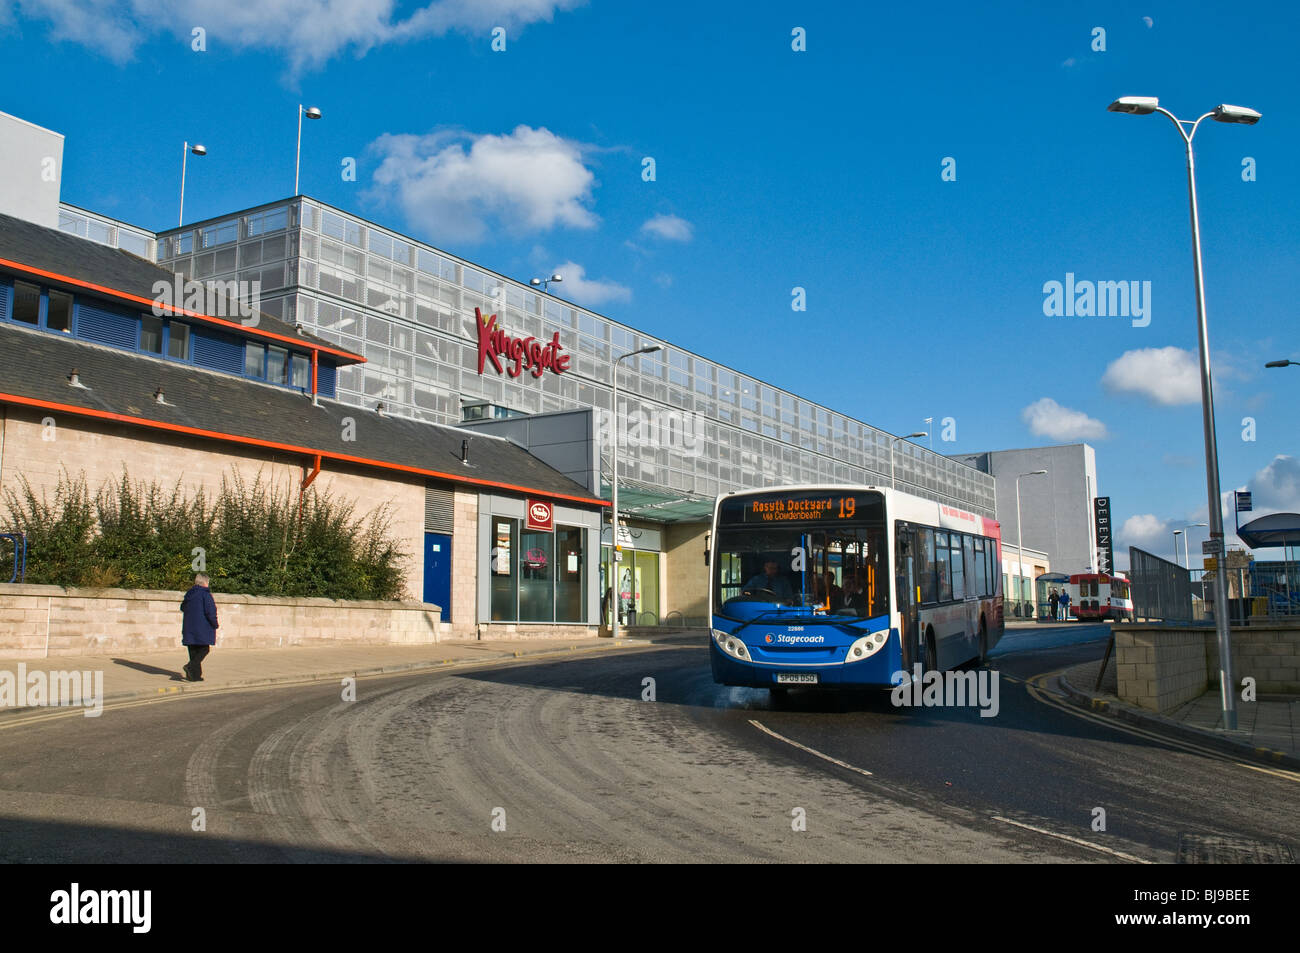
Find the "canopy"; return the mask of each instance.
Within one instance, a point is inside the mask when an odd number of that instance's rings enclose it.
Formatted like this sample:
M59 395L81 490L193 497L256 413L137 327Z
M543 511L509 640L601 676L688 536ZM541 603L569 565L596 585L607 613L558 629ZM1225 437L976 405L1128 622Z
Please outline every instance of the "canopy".
M1239 527L1237 531L1238 537L1252 549L1300 545L1300 514L1292 513L1277 513L1261 517Z

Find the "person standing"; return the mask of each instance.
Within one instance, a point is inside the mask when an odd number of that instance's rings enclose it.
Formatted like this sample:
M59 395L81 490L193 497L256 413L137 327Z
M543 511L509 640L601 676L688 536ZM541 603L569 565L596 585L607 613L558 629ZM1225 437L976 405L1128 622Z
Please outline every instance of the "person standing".
M179 608L183 614L182 631L182 644L188 647L189 661L183 668L185 681L203 681L202 663L215 643L218 618L214 599L209 589L209 578L206 574L200 573L195 576L194 584L186 593Z
M1050 595L1051 618L1055 621L1059 619L1059 606L1060 596L1058 592L1053 588Z
M1071 599L1068 591L1063 591L1060 596L1059 600L1061 616L1062 621L1069 621L1069 607Z

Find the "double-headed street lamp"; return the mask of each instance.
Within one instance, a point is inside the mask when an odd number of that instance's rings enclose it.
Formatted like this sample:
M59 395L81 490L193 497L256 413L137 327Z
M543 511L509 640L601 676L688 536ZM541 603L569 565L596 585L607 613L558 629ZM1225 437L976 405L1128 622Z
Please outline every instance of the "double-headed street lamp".
M1159 104L1157 97L1123 97L1110 104L1108 111L1144 115L1159 111L1173 122L1185 144L1188 178L1190 214L1193 249L1194 277L1198 318L1198 335L1210 537L1211 547L1222 563L1225 552L1209 352L1193 150L1192 142L1200 123L1208 117L1220 122L1239 124L1255 124L1262 114L1250 108L1222 104L1193 121L1180 120ZM1235 730L1237 726L1235 687L1232 669L1230 625L1227 614L1227 589L1225 572L1215 573L1216 610L1215 617L1220 664L1220 687L1225 730Z
M1017 569L1022 582L1017 585L1017 602L1021 601L1023 594L1023 581L1024 575L1021 518L1019 484L1020 479L1025 476L1036 475L1044 475L1049 472L1045 469L1019 474L1015 479L1015 483L1017 535Z
M928 432L914 432L904 436L893 437L890 442L889 447L891 490L896 488L895 480L894 459L894 446L897 441L915 438L928 437Z
M200 144L191 145L185 140L183 147L182 176L180 198L180 206L178 218L178 227L183 225L183 209L186 174L186 161L188 156L191 152L197 156L203 156L207 154L206 148Z
M530 285L534 287L541 287L544 292L548 291L548 287L549 283L555 283L562 282L563 278L560 274L556 273L546 279L533 277L530 281Z
M627 358L662 350L662 345L652 344L622 355L616 359L613 366L612 445L612 508L611 559L612 609L611 638L618 638L619 614L621 607L621 552L619 544L618 503L618 447L619 439L618 382L618 365Z
M321 110L316 107L305 107L300 103L298 113L298 122L297 143L295 167L295 177L294 196L299 195L299 181L302 126L303 115L310 119L319 119L323 116Z

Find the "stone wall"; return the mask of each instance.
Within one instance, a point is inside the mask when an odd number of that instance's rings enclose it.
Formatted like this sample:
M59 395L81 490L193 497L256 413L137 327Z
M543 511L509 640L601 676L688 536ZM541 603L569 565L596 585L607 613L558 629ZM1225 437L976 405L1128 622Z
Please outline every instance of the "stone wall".
M1119 698L1155 711L1168 711L1218 686L1219 657L1216 631L1210 627L1169 627L1138 625L1114 625L1116 660ZM1278 623L1232 628L1233 672L1238 683L1247 676L1254 679L1257 694L1300 694L1300 623Z
M184 593L169 591L105 589L66 589L56 586L0 584L0 658L18 659L37 658L48 656L96 655L172 650L179 646L181 621L179 606ZM214 593L220 625L216 644L224 648L268 648L298 645L429 644L439 641L440 608L420 602L339 601L313 598L263 597Z
M668 614L670 622L677 623L683 620L707 620L710 615L708 604L708 583L710 568L704 564L705 542L710 528L708 523L670 524L665 528L662 557L666 562L666 589L669 595ZM674 611L680 613L680 617L673 615Z

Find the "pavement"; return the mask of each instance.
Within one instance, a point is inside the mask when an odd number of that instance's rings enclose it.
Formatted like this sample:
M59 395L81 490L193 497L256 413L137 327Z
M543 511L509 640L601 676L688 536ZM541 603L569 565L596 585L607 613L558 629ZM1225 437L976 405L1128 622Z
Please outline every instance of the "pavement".
M1167 713L1161 714L1121 701L1117 695L1115 662L1112 656L1099 689L1096 681L1102 658L1065 669L1059 676L1059 684L1075 704L1165 734L1186 738L1219 750L1272 764L1300 769L1300 697L1265 694L1254 702L1237 701L1238 729L1229 731L1222 728L1221 700L1217 689L1211 690Z
M532 657L550 657L626 649L664 641L701 639L700 630L666 630L649 635L615 639L590 637L570 640L541 639L488 641L453 641L416 645L294 646L269 649L213 649L203 664L204 682L193 683L183 680L181 668L189 659L183 646L166 652L128 653L109 656L60 656L40 659L0 660L0 673L11 672L12 680L0 678L0 688L6 680L16 688L21 664L28 686L36 672L51 673L90 673L90 686L102 672L102 703L155 697L170 693L201 694L241 688L410 672ZM0 693L0 718L36 710Z

